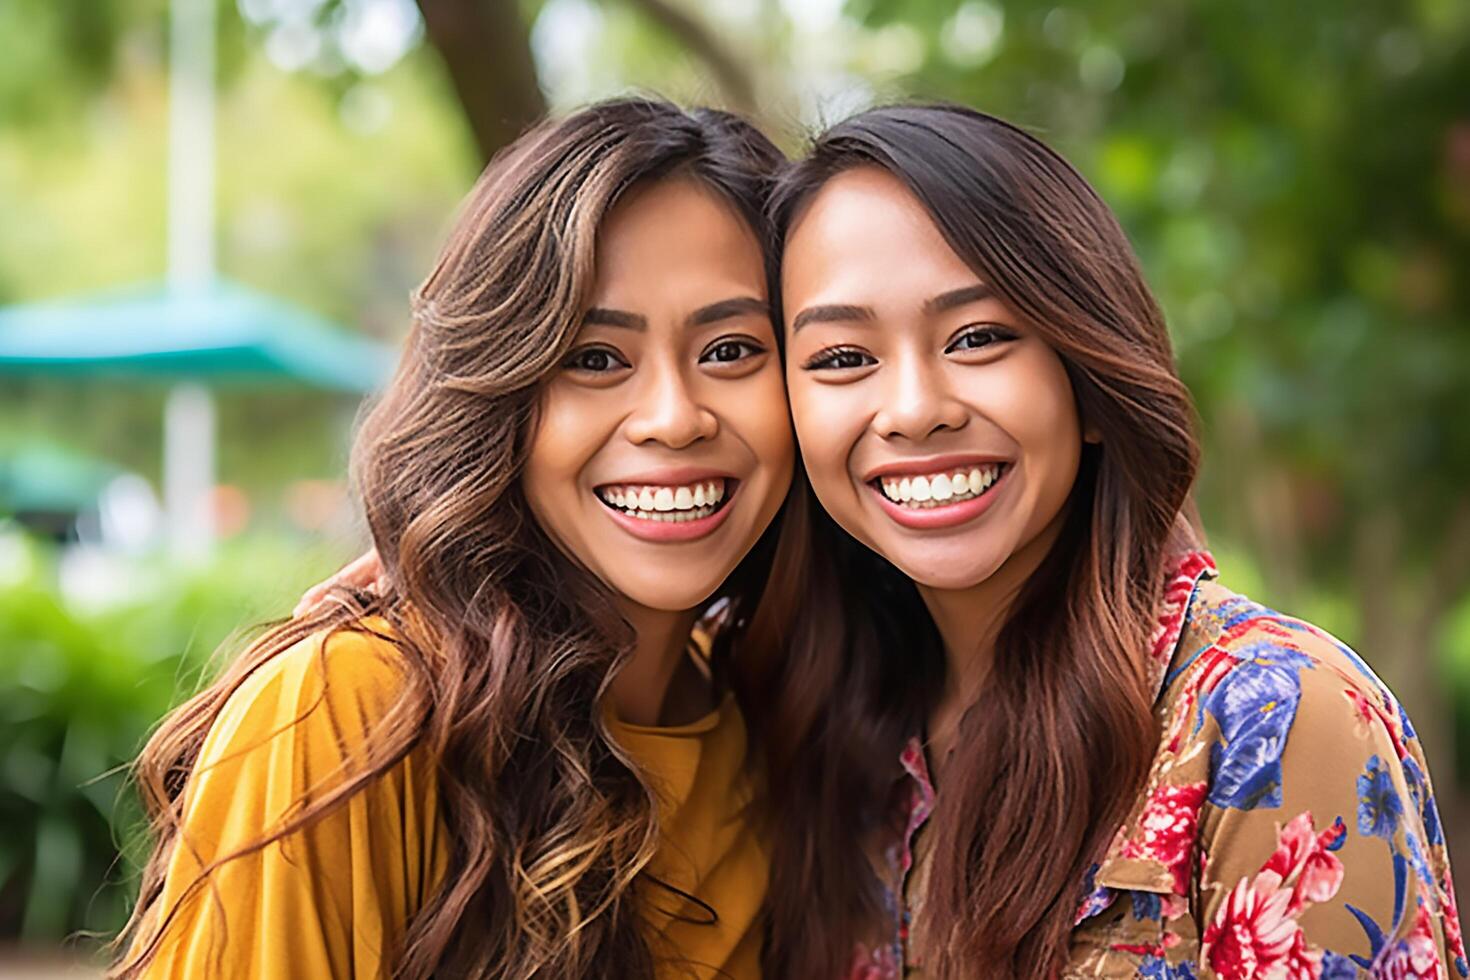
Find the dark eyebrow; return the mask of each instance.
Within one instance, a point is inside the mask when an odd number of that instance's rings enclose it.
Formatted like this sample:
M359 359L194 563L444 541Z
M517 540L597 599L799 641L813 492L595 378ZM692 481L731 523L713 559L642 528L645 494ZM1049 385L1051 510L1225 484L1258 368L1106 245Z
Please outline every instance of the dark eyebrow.
M976 284L942 293L925 301L922 309L926 315L935 315L967 304L992 298L995 292L986 284Z
M736 297L707 305L695 311L687 318L686 325L691 327L711 324L722 320L744 315L758 315L770 318L771 312L768 303L753 297Z
M808 307L796 315L792 321L791 329L793 334L809 323L820 322L874 321L877 316L871 307L854 305L834 304Z
M770 317L770 307L766 302L752 297L735 297L704 306L690 314L686 321L687 326L701 326L738 316L752 314ZM646 332L648 324L647 318L640 314L610 308L592 307L587 310L583 318L584 325L601 325Z
M583 323L616 327L640 331L645 331L647 327L647 319L642 315L620 310L596 307L592 307L584 314Z

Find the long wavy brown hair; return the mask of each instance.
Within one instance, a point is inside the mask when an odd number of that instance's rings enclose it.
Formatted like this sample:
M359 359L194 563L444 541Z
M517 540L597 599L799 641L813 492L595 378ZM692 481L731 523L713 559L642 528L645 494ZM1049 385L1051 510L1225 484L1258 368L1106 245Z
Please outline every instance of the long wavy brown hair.
M1103 439L1086 447L1060 537L1012 605L996 640L993 666L980 702L965 714L932 819L932 867L913 942L923 952L925 977L1049 977L1063 960L1084 878L1141 789L1157 740L1145 662L1167 555L1196 541L1190 495L1198 460L1192 401L1175 370L1165 323L1118 221L1083 178L1042 142L1002 120L962 107L901 105L863 112L818 136L809 156L787 171L771 203L781 233L827 181L852 167L876 166L894 175L922 202L951 248L1060 354L1083 418ZM912 582L816 511L791 515L811 528L811 554L783 569L802 581L782 609L768 603L751 628L752 650L781 650L750 681L766 708L756 719L768 753L776 828L765 966L771 978L841 977L858 943L892 942L894 925L875 868L905 791L898 757L908 737L920 732L943 689L946 666L938 634Z
M172 916L159 902L169 857L180 846L183 794L206 735L233 693L256 671L303 638L324 630L359 630L370 613L386 617L404 669L401 698L369 734L358 765L328 794L302 803L267 836L208 865L192 887L204 887L213 869L303 828L345 802L421 746L436 760L442 818L452 847L446 876L407 927L403 948L393 951L395 975L516 978L649 977L653 962L629 891L652 857L658 830L651 790L609 736L598 703L634 641L607 588L560 553L532 517L519 485L540 392L572 348L593 279L597 230L606 213L633 184L677 175L701 180L746 219L764 247L770 244L764 201L783 156L757 129L729 114L630 98L601 103L530 131L491 162L473 189L432 272L414 295L413 322L396 376L363 425L354 450L354 476L386 574L380 594L339 595L320 612L277 627L247 649L217 680L166 718L136 761L136 778L156 841L114 971L117 976L136 976L154 954ZM770 531L720 592L753 604L769 566L775 531Z

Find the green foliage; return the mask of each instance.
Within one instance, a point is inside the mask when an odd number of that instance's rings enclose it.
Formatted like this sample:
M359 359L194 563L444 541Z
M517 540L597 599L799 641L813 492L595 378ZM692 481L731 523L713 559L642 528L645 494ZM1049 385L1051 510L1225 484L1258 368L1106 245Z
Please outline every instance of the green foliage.
M901 25L921 38L924 57L901 83L908 92L967 103L1033 127L1081 166L1122 218L1169 313L1186 378L1200 402L1217 468L1209 471L1203 493L1212 524L1253 542L1281 531L1256 525L1236 478L1242 466L1274 468L1286 479L1289 527L1314 576L1344 585L1356 531L1368 516L1391 510L1404 542L1401 572L1423 571L1441 543L1442 525L1470 479L1470 431L1463 426L1463 394L1470 386L1470 184L1470 122L1463 95L1470 90L1470 6L1440 2L1343 5L1322 0L1294 3L1098 3L854 0L847 8L874 32Z
M0 542L8 551L0 567L22 570L0 589L0 827L0 937L52 942L80 930L112 933L125 920L142 846L140 812L123 771L160 717L197 687L218 647L223 657L239 649L241 627L286 613L300 591L338 566L340 556L285 540L255 540L231 544L207 566L188 572L154 561L128 572L150 583L147 599L96 614L72 610L57 596L53 555L7 537Z

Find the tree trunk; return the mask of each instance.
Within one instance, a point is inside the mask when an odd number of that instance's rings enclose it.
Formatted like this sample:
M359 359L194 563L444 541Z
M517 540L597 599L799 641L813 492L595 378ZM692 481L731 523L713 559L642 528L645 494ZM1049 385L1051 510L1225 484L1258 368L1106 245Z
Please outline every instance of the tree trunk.
M442 57L452 85L482 157L486 161L546 113L546 101L539 84L529 44L529 31L514 0L418 0L428 39Z

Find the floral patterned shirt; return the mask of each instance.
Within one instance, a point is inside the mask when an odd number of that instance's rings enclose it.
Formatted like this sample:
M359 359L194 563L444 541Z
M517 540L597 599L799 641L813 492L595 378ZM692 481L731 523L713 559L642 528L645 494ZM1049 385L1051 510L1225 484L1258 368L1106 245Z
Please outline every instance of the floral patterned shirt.
M1361 977L1403 980L1469 976L1446 849L1422 748L1403 709L1357 654L1321 630L1253 603L1215 583L1216 567L1207 553L1185 555L1168 584L1151 652L1161 738L1145 790L1082 886L1069 958L1060 978L1105 977L1156 980L1348 980ZM913 840L933 809L934 795L921 744L915 738L901 758L913 786L906 834L888 852L895 940L885 947L859 952L850 980L894 980L923 973L905 945L910 914L903 897L913 862Z

